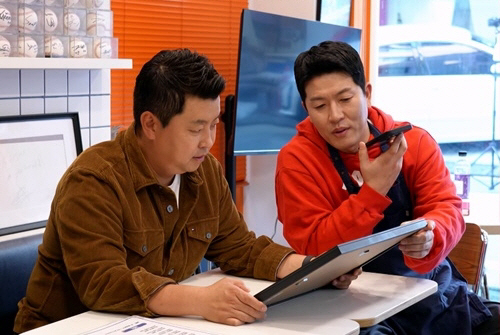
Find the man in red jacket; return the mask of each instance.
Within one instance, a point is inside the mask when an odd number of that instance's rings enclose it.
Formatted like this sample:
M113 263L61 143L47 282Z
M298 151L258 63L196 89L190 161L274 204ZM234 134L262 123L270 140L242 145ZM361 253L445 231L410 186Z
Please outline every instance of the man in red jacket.
M439 284L437 293L376 326L361 331L368 334L498 334L498 305L483 301L468 290L466 282L446 257L462 236L465 226L461 211L461 201L458 197L438 145L426 131L417 127L392 139L389 144L367 148L365 143L379 134L403 125L370 104L372 85L365 82L363 65L357 51L345 43L328 41L315 46L299 55L294 63L295 78L302 103L309 116L297 126L297 135L279 152L275 181L278 217L284 226L284 237L297 252L316 256L338 244L399 225L405 221L421 217L427 220L427 227L363 268L367 271L433 279ZM495 318L486 305L494 312Z

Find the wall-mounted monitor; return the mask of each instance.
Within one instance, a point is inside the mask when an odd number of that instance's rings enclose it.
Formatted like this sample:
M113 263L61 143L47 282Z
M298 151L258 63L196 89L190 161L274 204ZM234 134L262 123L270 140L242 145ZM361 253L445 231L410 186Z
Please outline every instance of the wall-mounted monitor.
M236 115L234 139L234 155L276 154L296 133L296 125L307 116L300 99L295 83L293 68L295 60L298 54L325 40L342 41L351 44L359 53L361 30L355 28L335 25L316 21L293 18L245 9L242 14L241 23L236 94Z

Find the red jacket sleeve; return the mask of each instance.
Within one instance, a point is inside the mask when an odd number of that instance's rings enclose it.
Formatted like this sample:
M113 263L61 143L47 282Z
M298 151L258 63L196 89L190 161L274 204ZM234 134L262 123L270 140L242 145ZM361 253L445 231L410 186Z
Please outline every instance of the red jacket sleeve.
M429 254L425 258L417 259L405 256L405 264L416 272L425 273L430 271L443 261L460 239L465 229L465 225L461 210L461 200L456 194L455 187L451 179L439 146L428 133L422 132L420 137L410 144L418 150L409 150L405 158L408 162L404 173L407 184L410 188L413 198L414 204L413 217L422 217L428 220L432 220L436 223L433 246Z
M275 187L279 219L283 224L283 230L284 236L290 245L299 253L311 255L317 255L340 243L368 235L372 232L373 228L383 217L383 212L391 203L390 199L381 195L365 184L357 195L349 195L342 187L343 183L337 174L311 174L304 169L292 168L301 164L278 163L278 168L275 181ZM339 197L344 197L344 201L339 201ZM333 165L327 167L333 169ZM285 160L294 159L289 157Z
M278 157L275 187L278 212L278 218L283 224L283 233L289 244L299 253L317 255L338 244L368 235L383 217L383 212L391 203L389 198L381 195L365 184L357 195L349 195L342 187L343 183L327 156L321 158L319 152L308 152L311 148L302 149L297 146L289 150L282 150ZM414 218L423 217L428 220L434 220L436 224L433 246L429 255L422 259L405 257L405 262L412 270L422 273L430 271L442 261L456 244L463 233L465 226L461 211L461 200L456 195L454 186L438 145L426 131L409 132L407 136L409 147L404 157L403 166L403 174L412 197Z

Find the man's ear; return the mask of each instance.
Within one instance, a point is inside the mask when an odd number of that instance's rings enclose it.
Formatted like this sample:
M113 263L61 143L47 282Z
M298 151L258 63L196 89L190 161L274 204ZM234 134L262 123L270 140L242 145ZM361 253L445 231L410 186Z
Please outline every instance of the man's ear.
M367 102L367 106L370 107L371 107L371 101L372 87L371 83L367 82L365 86L365 92L364 92Z
M155 115L149 111L146 111L142 113L140 117L142 130L143 135L148 139L152 140L156 138L157 125L159 121Z

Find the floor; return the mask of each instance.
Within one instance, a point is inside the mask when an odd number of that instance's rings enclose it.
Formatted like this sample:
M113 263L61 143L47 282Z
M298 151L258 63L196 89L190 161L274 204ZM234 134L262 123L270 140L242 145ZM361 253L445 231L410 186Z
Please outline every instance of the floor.
M468 158L471 165L471 193L475 192L486 193L500 193L500 153L496 153L496 148L500 148L500 141L496 141L492 143L486 142L443 144L440 145L442 151L447 165L452 173L455 161L458 159L458 150L466 150L468 153ZM500 235L492 235L490 234L488 238L488 244L485 263L485 270L487 277L490 296L490 300L500 301ZM499 212L499 202L487 205L494 210ZM494 150L490 149L494 146ZM474 211L473 207L470 211Z

